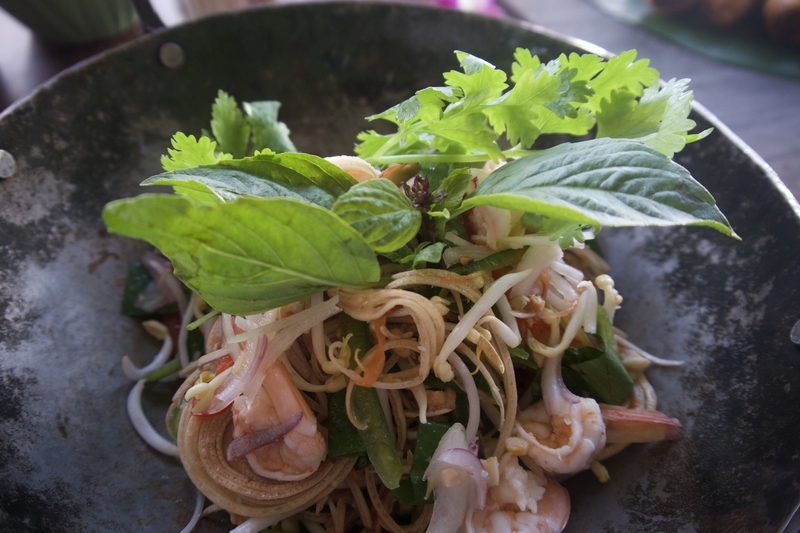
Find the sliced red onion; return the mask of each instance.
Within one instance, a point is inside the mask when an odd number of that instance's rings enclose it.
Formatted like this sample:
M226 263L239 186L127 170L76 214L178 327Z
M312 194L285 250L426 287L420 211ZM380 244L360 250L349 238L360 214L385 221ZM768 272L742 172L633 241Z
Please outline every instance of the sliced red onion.
M451 448L440 455L435 465L431 465L426 473L429 478L434 478L447 468L456 469L461 475L461 483L469 486L469 503L472 508L484 509L488 487L488 475L479 458L468 449L458 448ZM437 498L439 492L437 488Z
M239 364L239 360L244 358L238 371L233 371L215 393L215 397L206 410L199 414L208 415L219 413L230 405L244 390L247 385L253 380L265 358L269 342L267 336L263 336L254 341L248 341L248 344L254 344L253 348L242 351L234 367Z
M457 533L464 523L468 512L469 496L469 485L462 483L451 487L441 487L436 490L436 498L434 502L434 509L426 533Z
M256 431L234 439L229 445L226 452L227 461L234 461L262 447L277 441L282 438L299 424L303 416L303 412L299 411L285 421L278 425L267 429Z
M488 474L479 459L468 447L464 427L457 422L442 437L423 477L429 481L429 486L434 486L436 496L433 513L427 533L454 533L458 531L471 509L481 509L485 506L488 487ZM459 472L459 483L449 486L441 485L440 473L449 468Z

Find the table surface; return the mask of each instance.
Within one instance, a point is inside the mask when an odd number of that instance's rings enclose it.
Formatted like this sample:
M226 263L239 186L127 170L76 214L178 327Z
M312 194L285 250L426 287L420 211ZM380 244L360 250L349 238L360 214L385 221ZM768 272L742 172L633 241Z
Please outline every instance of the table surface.
M592 43L615 54L635 47L641 57L651 58L651 64L661 72L663 78L689 78L697 101L718 118L765 160L777 173L796 198L800 197L800 81L761 73L719 62L683 48L640 27L630 25L610 17L586 0L501 0L506 10L513 16ZM97 52L109 43L87 47L57 48L43 44L24 27L0 9L0 109L4 109L68 66ZM185 17L176 0L151 0L166 25L179 24Z

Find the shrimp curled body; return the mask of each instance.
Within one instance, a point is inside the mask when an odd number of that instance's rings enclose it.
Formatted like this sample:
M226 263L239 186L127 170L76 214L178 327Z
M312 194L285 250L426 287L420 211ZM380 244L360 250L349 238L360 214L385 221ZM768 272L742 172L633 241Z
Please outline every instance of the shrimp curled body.
M298 424L281 439L258 449L246 456L253 471L266 478L287 481L301 480L314 473L328 454L325 440L319 432L315 416L292 382L288 373L281 361L276 361L268 370L260 389L248 407L246 397L241 396L234 401L233 406L234 434L235 438L257 431L274 427L286 421L299 411L303 414Z
M568 492L552 478L545 477L541 469L530 471L520 467L517 457L506 453L499 461L500 485L489 488L485 509L474 511L466 529L468 533L560 533L566 525L570 514L570 502Z

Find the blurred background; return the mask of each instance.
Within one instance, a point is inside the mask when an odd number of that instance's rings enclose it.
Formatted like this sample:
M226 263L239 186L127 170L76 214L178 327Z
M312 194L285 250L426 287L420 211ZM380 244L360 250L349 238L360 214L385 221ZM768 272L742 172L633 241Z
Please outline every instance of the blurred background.
M800 0L416 0L417 2L523 20L589 42L616 54L635 47L665 78L690 78L696 100L719 118L774 169L795 197L800 197ZM0 0L0 111L32 92L37 86L77 62L136 38L143 31L130 0ZM244 9L267 2L260 0L150 0L157 14L167 27L227 9Z

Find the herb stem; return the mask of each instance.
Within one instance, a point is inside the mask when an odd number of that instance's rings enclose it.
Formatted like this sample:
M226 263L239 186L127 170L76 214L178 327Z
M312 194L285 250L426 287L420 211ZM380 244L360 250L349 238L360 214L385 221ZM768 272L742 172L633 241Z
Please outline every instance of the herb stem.
M406 163L434 164L443 163L484 163L491 159L485 154L448 154L440 153L418 154L379 155L377 154L369 159L370 163L378 165L388 165ZM502 152L504 157L508 159L515 159L536 153L536 150L526 150L519 148L513 148Z

